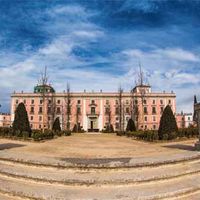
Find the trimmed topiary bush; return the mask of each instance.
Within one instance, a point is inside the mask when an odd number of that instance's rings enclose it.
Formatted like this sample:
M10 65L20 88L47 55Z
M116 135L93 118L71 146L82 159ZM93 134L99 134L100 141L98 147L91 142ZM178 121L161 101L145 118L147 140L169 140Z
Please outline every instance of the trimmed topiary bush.
M31 134L31 130L28 118L27 112L24 104L22 103L20 103L17 108L15 112L15 116L13 124L13 128L14 132L20 132L21 135L23 133L21 132L25 132L24 131L29 133L29 137ZM20 134L18 133L17 133L18 135Z
M77 124L79 125L75 124L72 130L72 132L77 133L82 133L83 132L79 123Z
M52 128L53 131L57 131L60 132L61 130L59 117L57 117L54 122Z
M70 136L71 135L71 131L69 130L63 130L62 132L64 136Z
M136 127L134 121L130 118L127 124L126 131L132 131L130 132L135 131L136 131Z
M173 139L177 137L176 132L177 134L178 129L176 121L175 116L174 116L170 106L168 105L167 105L163 112L160 122L159 130L158 131L158 135L160 140L165 139L166 139L166 136L163 135L167 134L168 136L168 140L169 140Z

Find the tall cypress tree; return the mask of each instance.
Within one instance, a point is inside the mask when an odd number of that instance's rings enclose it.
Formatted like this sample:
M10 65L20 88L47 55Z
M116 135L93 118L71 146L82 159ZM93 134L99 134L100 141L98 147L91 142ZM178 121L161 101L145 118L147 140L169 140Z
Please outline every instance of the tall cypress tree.
M53 125L52 130L57 131L61 131L60 122L59 117L57 117L54 122Z
M133 119L130 118L127 124L126 131L136 131L136 127L134 122Z
M164 110L161 118L160 123L159 129L158 131L159 139L173 139L175 137L174 133L177 132L178 129L175 117L170 106L168 105L167 105Z
M22 133L24 131L31 133L31 130L28 118L27 112L24 104L22 103L20 103L17 108L15 112L15 116L13 124L13 130L16 131L20 131Z

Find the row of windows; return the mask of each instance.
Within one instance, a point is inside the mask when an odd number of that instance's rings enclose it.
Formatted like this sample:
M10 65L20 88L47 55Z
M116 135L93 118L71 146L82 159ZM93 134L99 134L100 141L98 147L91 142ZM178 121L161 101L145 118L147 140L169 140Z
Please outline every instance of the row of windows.
M109 114L111 111L109 107L106 107L105 110L105 114ZM59 114L61 113L61 107L57 107L56 109L56 113ZM91 114L95 114L96 109L95 107L91 107ZM115 107L115 114L119 114L120 112L120 110L118 106L116 109ZM125 113L129 114L130 112L130 108L128 107L125 108ZM51 114L50 113L52 112L52 108L50 107L47 108L47 113ZM152 114L156 114L156 107L152 107ZM38 113L42 113L43 111L43 107L41 106L40 105ZM143 112L144 110L144 114L148 114L148 112L147 107L142 108L144 109ZM34 111L35 111L33 106L31 106L30 114L31 112L33 115ZM79 107L77 107L77 113L81 114L79 113L81 113L81 108ZM164 107L160 107L160 113L163 113ZM69 107L68 112L71 113L71 109Z
M152 101L153 106L154 105L156 104L156 100L154 98ZM164 105L164 102L161 98L160 100L160 104L163 105ZM143 101L143 104L147 104L147 100L145 98ZM168 104L171 104L172 103L171 99L168 99ZM135 100L134 103L137 104L138 104L138 100Z
M115 123L115 128L118 129L119 129L119 123ZM147 125L144 125L143 127L143 125L139 128L144 129L142 128L147 129ZM156 130L157 128L157 126L155 125L153 125L153 129ZM43 128L42 127L42 124L39 124L39 129ZM33 124L30 124L31 128L33 128ZM105 123L105 128L108 124L109 123ZM46 128L46 125L44 125L44 128Z
M156 107L152 107L152 114L156 114L157 112L156 111ZM148 112L147 107L144 107L143 110L144 114L148 114ZM160 107L160 113L162 114L164 110L164 107Z
M143 104L147 104L147 100L145 98L143 101ZM152 100L152 104L154 105L156 104L156 100ZM160 99L160 104L163 105L164 103L162 99ZM34 99L32 99L31 102L32 106L35 102ZM52 104L52 100L48 100L48 104ZM81 104L81 100L77 100L77 104ZM95 104L95 100L91 100L91 104ZM117 99L115 102L116 106L117 104L118 106L119 102ZM43 104L43 100L41 98L40 100L40 104ZM57 104L60 104L61 102L61 100L57 100ZM17 100L16 98L16 104L20 103L19 102L18 98ZM169 99L168 102L168 104L171 104L171 99ZM138 104L138 100L133 101L136 103L134 104ZM106 100L106 104L109 104L109 100ZM129 100L126 100L126 104L129 104ZM24 98L23 103L26 104L26 99L25 100ZM70 99L69 101L69 105L71 103Z

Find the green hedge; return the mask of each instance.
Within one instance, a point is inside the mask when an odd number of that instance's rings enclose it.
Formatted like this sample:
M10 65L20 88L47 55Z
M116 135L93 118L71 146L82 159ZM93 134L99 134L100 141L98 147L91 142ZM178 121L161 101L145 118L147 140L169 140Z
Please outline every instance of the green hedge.
M127 131L126 136L130 137L134 137L134 138L143 140L148 141L153 141L158 140L158 132L156 131L151 130L147 130L145 131L140 131L128 132Z
M181 138L182 137L191 138L198 137L199 133L198 135L198 128L197 127L193 128L195 127L188 127L190 128L185 128L179 129L177 133L177 137Z
M147 141L155 141L159 140L158 131L152 130L148 130L142 131L144 130L138 130L140 131L128 132L117 132L117 135L120 136L134 137L134 138ZM169 134L163 134L163 139L161 140L170 140L182 138L197 138L198 136L198 128L190 127L191 128L186 128L180 129L176 132L173 132Z
M17 138L30 139L34 139L32 140L37 141L49 139L53 139L55 135L56 136L69 136L71 135L71 131L69 131L65 130L61 131L45 130L44 133L40 130L32 130L31 134L25 131L22 132L18 131L13 131L13 129L12 128L0 127L0 137L11 138Z

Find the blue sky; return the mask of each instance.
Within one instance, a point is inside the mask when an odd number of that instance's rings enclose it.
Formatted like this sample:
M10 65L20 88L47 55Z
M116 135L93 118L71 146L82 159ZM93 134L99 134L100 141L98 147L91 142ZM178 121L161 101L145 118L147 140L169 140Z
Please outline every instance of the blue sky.
M200 26L200 1L168 0L139 0L106 0L78 0L59 1L45 0L0 0L0 95L0 111L9 112L10 104L10 94L14 91L32 91L45 65L48 67L49 80L58 92L66 89L66 83L69 82L73 91L93 90L116 91L120 83L127 92L134 86L140 60L146 76L154 91L174 91L177 95L177 111L192 112L193 94L200 94Z

